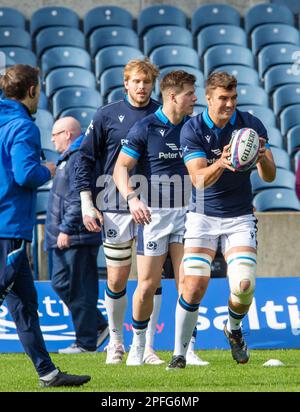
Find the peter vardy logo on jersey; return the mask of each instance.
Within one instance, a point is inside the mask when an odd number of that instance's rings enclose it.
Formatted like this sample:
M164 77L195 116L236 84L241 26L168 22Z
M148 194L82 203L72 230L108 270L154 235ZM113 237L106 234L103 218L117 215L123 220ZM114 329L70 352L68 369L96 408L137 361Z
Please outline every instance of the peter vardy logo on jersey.
M173 152L159 152L159 159L175 159L179 157L182 158L183 156L182 150L181 149L181 145L178 149L178 146L174 143L166 143L166 146Z
M122 123L125 117L125 115L118 115L118 118L121 123Z

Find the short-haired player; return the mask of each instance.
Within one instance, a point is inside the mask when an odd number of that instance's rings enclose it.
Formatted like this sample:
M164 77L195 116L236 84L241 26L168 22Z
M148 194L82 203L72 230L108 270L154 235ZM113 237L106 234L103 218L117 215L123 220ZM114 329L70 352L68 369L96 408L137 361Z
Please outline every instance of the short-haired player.
M142 365L145 348L145 334L152 309L154 293L160 283L163 265L169 251L174 268L175 278L179 279L179 269L183 253L183 244L184 224L186 209L184 201L184 191L185 177L188 177L186 168L182 160L182 150L180 144L180 132L183 126L193 112L194 106L197 99L195 95L195 77L184 71L175 71L167 74L162 80L160 85L163 101L163 105L153 114L136 123L127 136L127 141L123 146L116 164L113 177L123 197L127 199L131 214L138 225L138 254L137 258L138 274L138 284L133 297L133 339L127 360L127 365ZM148 197L144 196L139 199L133 188L129 178L130 172L136 166L139 174L145 178ZM170 185L172 179L175 183ZM157 193L156 201L153 199Z
M175 328L175 345L173 357L167 369L185 368L186 362L186 349L198 317L198 308L207 288L211 272L211 263L215 256L219 238L221 239L222 251L227 262L230 293L228 304L228 320L223 328L230 345L233 358L239 363L246 363L250 357L241 329L241 321L246 316L252 301L255 288L256 262L256 220L253 212L250 176L251 171L238 172L231 166L229 144L233 132L242 128L253 128L260 137L260 148L256 166L260 177L269 183L275 179L276 169L268 141L266 129L261 121L247 112L243 112L237 109L237 79L225 72L215 72L208 77L206 85L207 107L205 111L187 122L182 128L180 141L184 151L184 161L193 184L191 205L187 214L183 262L184 278L182 293L177 302Z

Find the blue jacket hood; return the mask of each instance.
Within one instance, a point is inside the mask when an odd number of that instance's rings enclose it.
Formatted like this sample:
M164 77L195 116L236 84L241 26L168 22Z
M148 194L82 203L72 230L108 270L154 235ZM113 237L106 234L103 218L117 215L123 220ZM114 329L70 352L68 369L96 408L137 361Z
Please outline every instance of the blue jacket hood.
M21 117L25 119L33 120L27 108L22 103L9 99L0 99L0 127L1 127L9 122L13 120Z

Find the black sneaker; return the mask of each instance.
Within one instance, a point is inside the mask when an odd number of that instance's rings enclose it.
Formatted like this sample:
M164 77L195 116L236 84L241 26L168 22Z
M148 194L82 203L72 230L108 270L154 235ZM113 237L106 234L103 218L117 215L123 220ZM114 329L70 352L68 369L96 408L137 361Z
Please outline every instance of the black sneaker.
M247 346L243 338L241 328L237 330L233 330L232 332L229 332L225 323L224 329L224 333L228 340L231 347L231 351L233 359L238 363L243 364L247 363L249 359L250 356L248 351Z
M57 375L52 379L49 381L45 381L47 380L40 379L40 386L43 387L50 387L69 386L80 386L90 381L91 377L87 375L74 375L68 374L64 372L59 371Z
M170 363L167 367L166 370L169 370L182 369L186 367L186 361L184 357L185 356L179 355L177 356L173 356Z

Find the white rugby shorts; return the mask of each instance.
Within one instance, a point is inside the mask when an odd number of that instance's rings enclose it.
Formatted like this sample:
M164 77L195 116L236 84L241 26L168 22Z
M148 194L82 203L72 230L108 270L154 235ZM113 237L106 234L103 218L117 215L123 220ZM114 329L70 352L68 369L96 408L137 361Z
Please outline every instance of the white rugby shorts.
M184 240L184 247L192 247L207 248L216 251L218 246L218 239L221 238L221 246L223 255L232 247L243 246L251 247L256 249L256 234L257 230L256 223L257 221L254 215L249 214L231 218L225 218L208 216L189 211L186 216Z
M170 243L183 243L184 227L186 212L186 208L166 209L153 209L149 208L151 212L151 222L147 225L138 225L137 236L137 254L148 256L160 256L167 253Z
M126 242L135 238L137 228L135 222L134 222L130 213L103 212L103 218L104 220L102 232L103 242L110 244L118 244Z

